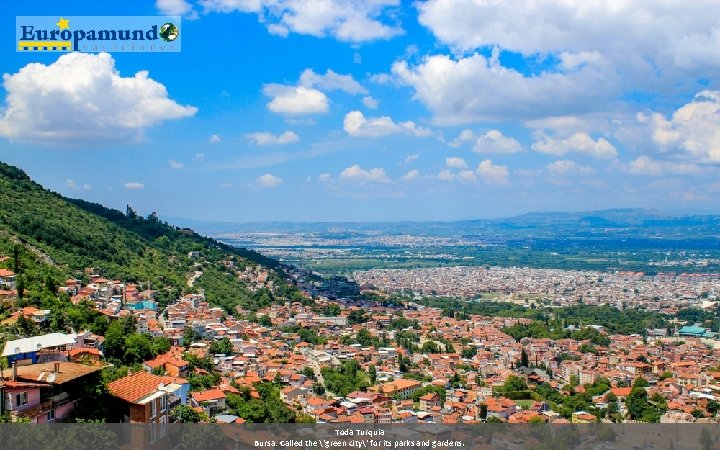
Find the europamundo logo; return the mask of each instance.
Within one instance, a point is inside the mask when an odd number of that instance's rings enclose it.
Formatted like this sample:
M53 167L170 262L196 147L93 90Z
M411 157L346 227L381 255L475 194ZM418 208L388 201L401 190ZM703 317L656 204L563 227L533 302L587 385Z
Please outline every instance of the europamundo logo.
M176 16L74 16L70 17L44 16L16 16L16 39L18 52L69 52L73 51L86 52L179 52L181 48L180 17Z

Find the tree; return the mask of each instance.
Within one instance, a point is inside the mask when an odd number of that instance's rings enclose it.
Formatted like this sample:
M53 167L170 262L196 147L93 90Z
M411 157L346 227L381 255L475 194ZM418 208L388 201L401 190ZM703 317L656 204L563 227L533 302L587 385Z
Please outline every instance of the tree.
M209 348L209 352L212 354L217 354L232 355L234 351L232 342L226 337L220 340L212 342Z
M634 389L636 387L647 387L649 386L649 382L644 378L640 376L636 378L633 385Z
M520 367L529 367L529 360L528 355L524 348L523 348L521 352L520 365Z
M512 375L505 380L502 390L505 392L511 392L524 391L528 389L528 386L522 378Z
M174 422L189 423L198 423L203 420L203 416L192 408L186 405L178 405L171 411L170 416Z
M377 370L375 366L376 365L370 364L368 368L368 373L370 381L370 384L375 384L375 383L377 379Z
M486 423L502 423L503 421L501 419L494 415L492 415L486 419Z

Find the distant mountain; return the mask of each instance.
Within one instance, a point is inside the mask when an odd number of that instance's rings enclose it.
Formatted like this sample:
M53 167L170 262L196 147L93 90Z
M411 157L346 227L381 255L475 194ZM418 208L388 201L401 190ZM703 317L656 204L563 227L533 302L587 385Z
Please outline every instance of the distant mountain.
M252 307L252 294L238 278L228 276L227 262L232 261L239 268L249 265L261 265L273 273L279 262L252 251L232 247L186 229L181 229L160 220L156 216L140 217L129 206L125 213L79 199L69 199L45 189L15 167L0 162L0 258L0 267L14 270L32 295L38 294L47 283L62 284L67 277L86 277L85 269L90 268L108 278L138 283L157 291L161 297L169 298L204 287L208 299L231 309L237 302ZM198 270L203 272L193 287L188 286L188 277ZM191 257L191 252L200 252L198 257Z
M477 234L524 235L540 233L544 235L573 234L581 235L603 233L610 234L614 231L633 232L638 235L646 234L648 236L670 233L676 236L686 232L698 235L717 236L720 232L720 215L676 215L653 209L608 209L608 210L573 212L533 212L514 217L498 219L482 219L451 221L353 222L249 222L242 223L193 221L181 219L172 219L177 223L182 223L197 229L200 233L216 236L224 234L248 232L305 233L362 232L379 232L387 234L452 235L468 235Z

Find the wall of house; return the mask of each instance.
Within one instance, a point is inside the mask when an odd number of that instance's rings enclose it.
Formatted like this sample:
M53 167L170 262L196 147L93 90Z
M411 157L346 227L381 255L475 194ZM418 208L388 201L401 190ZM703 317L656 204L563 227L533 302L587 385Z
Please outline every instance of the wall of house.
M5 391L11 395L11 411L22 411L31 408L40 404L40 389L38 388L30 389L32 388L18 388L14 389L10 388L6 388ZM27 404L22 406L16 406L16 395L23 392L27 392ZM5 400L6 408L7 410L7 397Z

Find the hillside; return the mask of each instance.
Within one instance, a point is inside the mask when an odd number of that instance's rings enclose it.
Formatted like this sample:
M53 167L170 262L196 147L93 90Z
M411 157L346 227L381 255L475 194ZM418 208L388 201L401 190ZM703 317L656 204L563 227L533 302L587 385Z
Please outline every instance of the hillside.
M204 289L207 299L233 313L237 304L249 309L256 309L275 295L298 296L298 292L286 283L281 272L276 271L277 261L248 250L231 247L187 230L182 230L159 220L154 216L140 217L130 207L125 213L81 200L69 199L45 189L15 167L0 162L0 258L0 268L10 269L18 273L18 284L26 288L25 303L35 304L69 277L87 280L86 267L107 278L139 284L141 288L154 290L161 305L183 294ZM269 271L269 279L276 281L274 292L252 292L237 274L249 266L259 266ZM197 270L203 272L191 287L187 281ZM189 252L198 252L197 257L191 258Z

